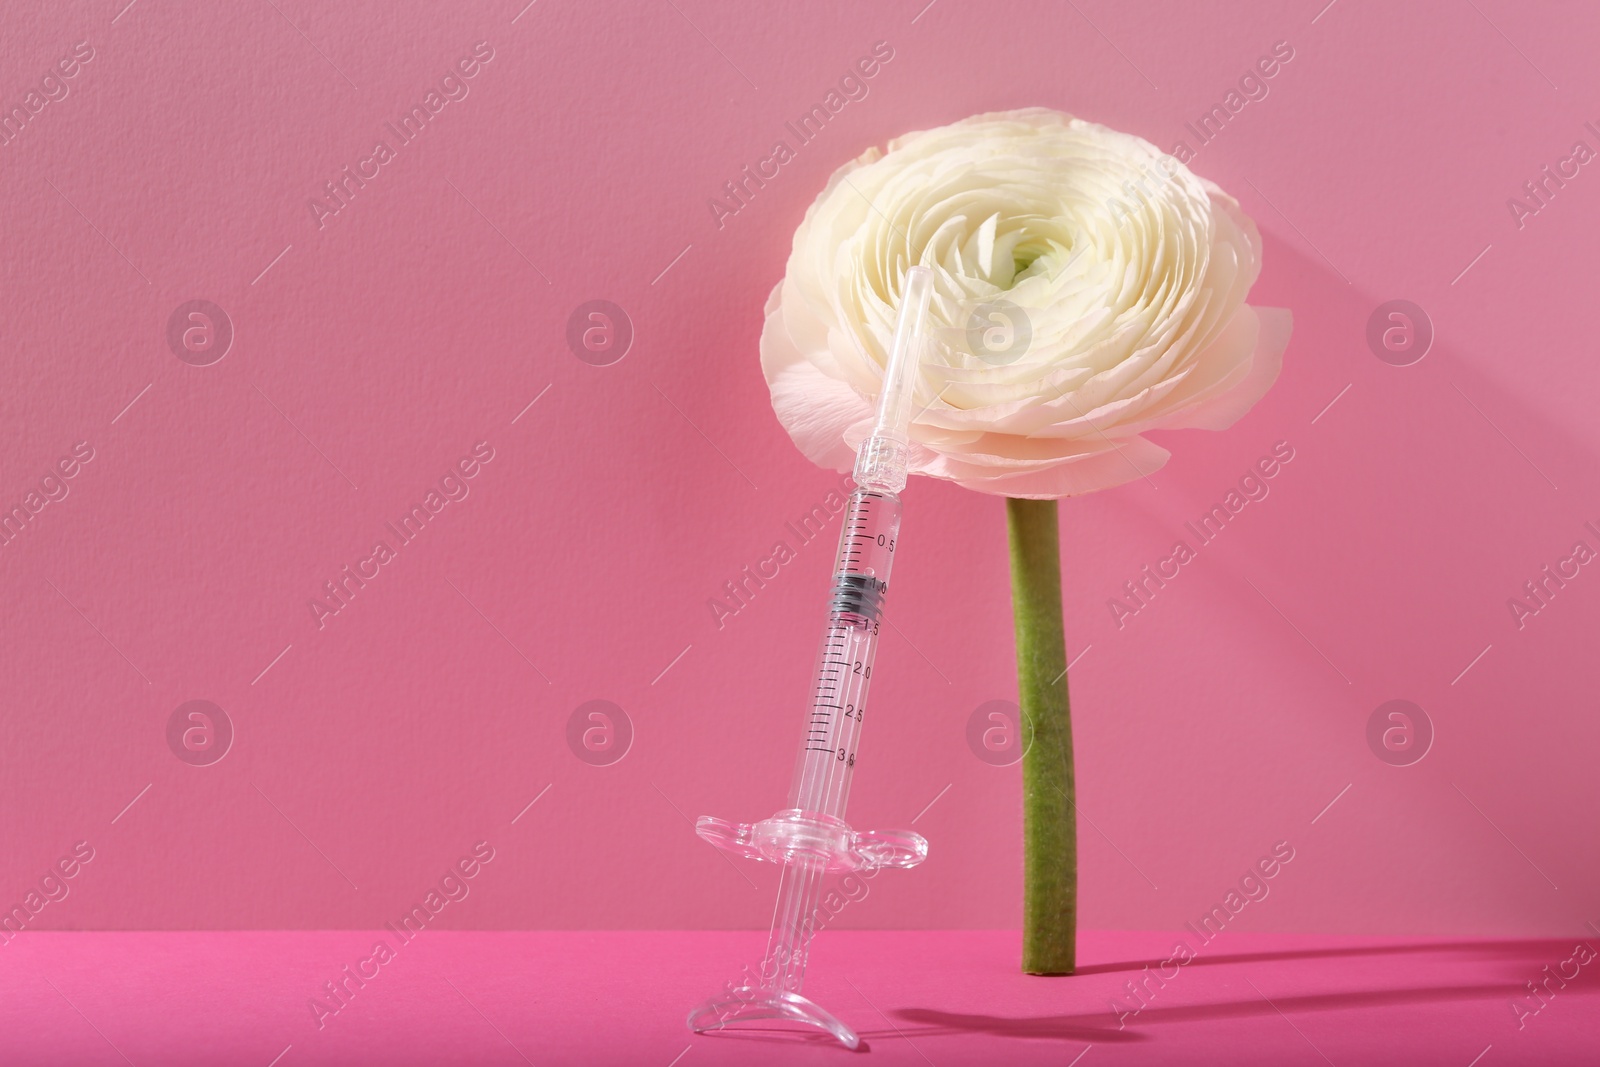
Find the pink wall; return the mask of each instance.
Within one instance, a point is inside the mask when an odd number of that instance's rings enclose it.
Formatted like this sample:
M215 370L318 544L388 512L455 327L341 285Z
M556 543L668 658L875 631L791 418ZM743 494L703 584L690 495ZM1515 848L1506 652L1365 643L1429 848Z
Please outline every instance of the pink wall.
M459 927L764 926L773 871L731 866L692 835L693 816L764 817L783 800L834 527L719 630L706 601L771 547L835 480L800 458L771 414L755 353L762 307L801 215L832 167L894 134L990 109L1048 104L1173 145L1277 41L1295 56L1192 164L1239 196L1266 234L1266 267L1253 302L1293 308L1297 324L1280 384L1231 432L1166 434L1175 459L1151 480L1063 505L1063 544L1082 813L1083 920L1088 927L1173 928L1204 910L1278 840L1296 855L1243 921L1261 930L1556 934L1595 916L1600 565L1588 565L1519 629L1506 600L1581 539L1600 550L1593 308L1600 178L1588 164L1520 227L1506 201L1581 140L1600 150L1596 12L1582 4L1212 3L754 5L685 0L603 9L557 0L436 5L181 5L96 1L8 14L0 102L12 107L81 41L94 53L0 153L6 308L0 319L0 503L20 502L81 441L94 454L0 554L4 620L0 897L19 900L80 840L93 850L36 927L375 927L407 907L482 840L494 854L440 921ZM852 820L869 827L915 823L933 845L922 870L888 873L841 925L1001 927L1019 923L1018 772L975 759L965 735L974 708L1015 695L1001 504L946 485L913 483L906 529ZM706 202L880 40L894 50L869 90L720 228ZM1120 629L1106 603L1280 440L1295 456L1213 544ZM307 602L477 446L481 463L423 532L320 628ZM1368 718L1397 697L1424 708L1437 736L1420 763L1391 767L1368 748ZM1420 363L1381 363L1365 341L1373 309L1399 298L1422 306L1437 335ZM625 308L635 336L620 363L591 367L567 347L568 316L600 298ZM626 759L591 767L567 747L569 716L597 698L625 708L635 736ZM191 366L167 342L174 309L200 298L224 309L235 335L220 362ZM194 767L169 747L169 720L192 699L224 708L234 735L223 761ZM384 130L481 42L493 52L412 144ZM321 226L308 202L383 137L395 154Z

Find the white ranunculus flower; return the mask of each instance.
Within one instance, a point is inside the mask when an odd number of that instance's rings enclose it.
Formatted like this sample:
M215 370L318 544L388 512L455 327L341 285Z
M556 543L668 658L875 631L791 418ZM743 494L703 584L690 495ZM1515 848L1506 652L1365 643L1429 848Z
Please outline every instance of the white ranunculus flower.
M1260 234L1233 198L1142 139L1044 108L981 115L891 141L887 153L873 149L836 171L798 229L784 278L769 297L760 348L775 411L803 453L820 465L847 471L871 422L906 268L920 263L936 273L929 331L937 339L922 363L912 428L912 470L988 493L1031 498L1062 498L1116 485L1161 468L1170 453L1139 435L1148 429L1226 428L1250 408L1276 379L1290 331L1290 313L1244 303L1260 267Z

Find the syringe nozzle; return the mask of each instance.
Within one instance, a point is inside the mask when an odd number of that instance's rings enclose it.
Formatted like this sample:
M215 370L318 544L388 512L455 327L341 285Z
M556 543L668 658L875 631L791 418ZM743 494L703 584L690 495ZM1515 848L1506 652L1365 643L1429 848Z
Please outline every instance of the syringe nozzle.
M853 477L859 486L898 492L905 486L911 410L917 373L922 357L926 318L932 291L933 273L928 267L915 266L907 270L889 357L884 372L874 428L859 449Z

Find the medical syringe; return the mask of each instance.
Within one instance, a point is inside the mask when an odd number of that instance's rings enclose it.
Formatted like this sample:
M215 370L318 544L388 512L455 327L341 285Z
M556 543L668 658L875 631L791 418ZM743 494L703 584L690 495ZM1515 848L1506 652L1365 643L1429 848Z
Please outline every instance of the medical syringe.
M927 841L912 831L855 831L843 820L854 770L901 515L899 495L906 485L911 407L933 278L928 267L908 268L873 428L858 450L853 476L857 487L849 499L834 568L827 615L787 808L760 823L740 825L703 815L696 832L707 841L739 856L781 863L783 869L768 944L758 975L746 974L724 992L692 1010L687 1025L697 1033L739 1022L777 1019L824 1028L851 1049L860 1043L853 1029L801 994L810 940L815 930L822 879L827 872L915 866L927 857Z

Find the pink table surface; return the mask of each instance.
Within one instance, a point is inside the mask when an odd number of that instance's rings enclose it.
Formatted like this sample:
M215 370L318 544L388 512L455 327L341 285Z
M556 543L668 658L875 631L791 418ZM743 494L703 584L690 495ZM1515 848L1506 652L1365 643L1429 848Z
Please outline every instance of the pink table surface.
M643 1064L657 1067L844 1062L853 1055L820 1037L764 1032L694 1036L683 1028L687 1008L727 980L763 942L754 932L426 932L407 944L319 1028L309 1000L388 933L321 932L113 932L24 934L0 950L0 1061L8 1065L242 1065L290 1067L312 1064ZM1109 1004L1144 967L1169 957L1174 934L1089 932L1082 937L1083 973L1071 979L1026 979L1015 972L1016 932L834 931L818 939L807 991L862 1032L871 1062L917 1064L1214 1064L1572 1065L1600 1063L1600 979L1592 962L1519 1025L1509 1001L1573 954L1570 941L1363 939L1227 932L1205 947L1121 1027Z

